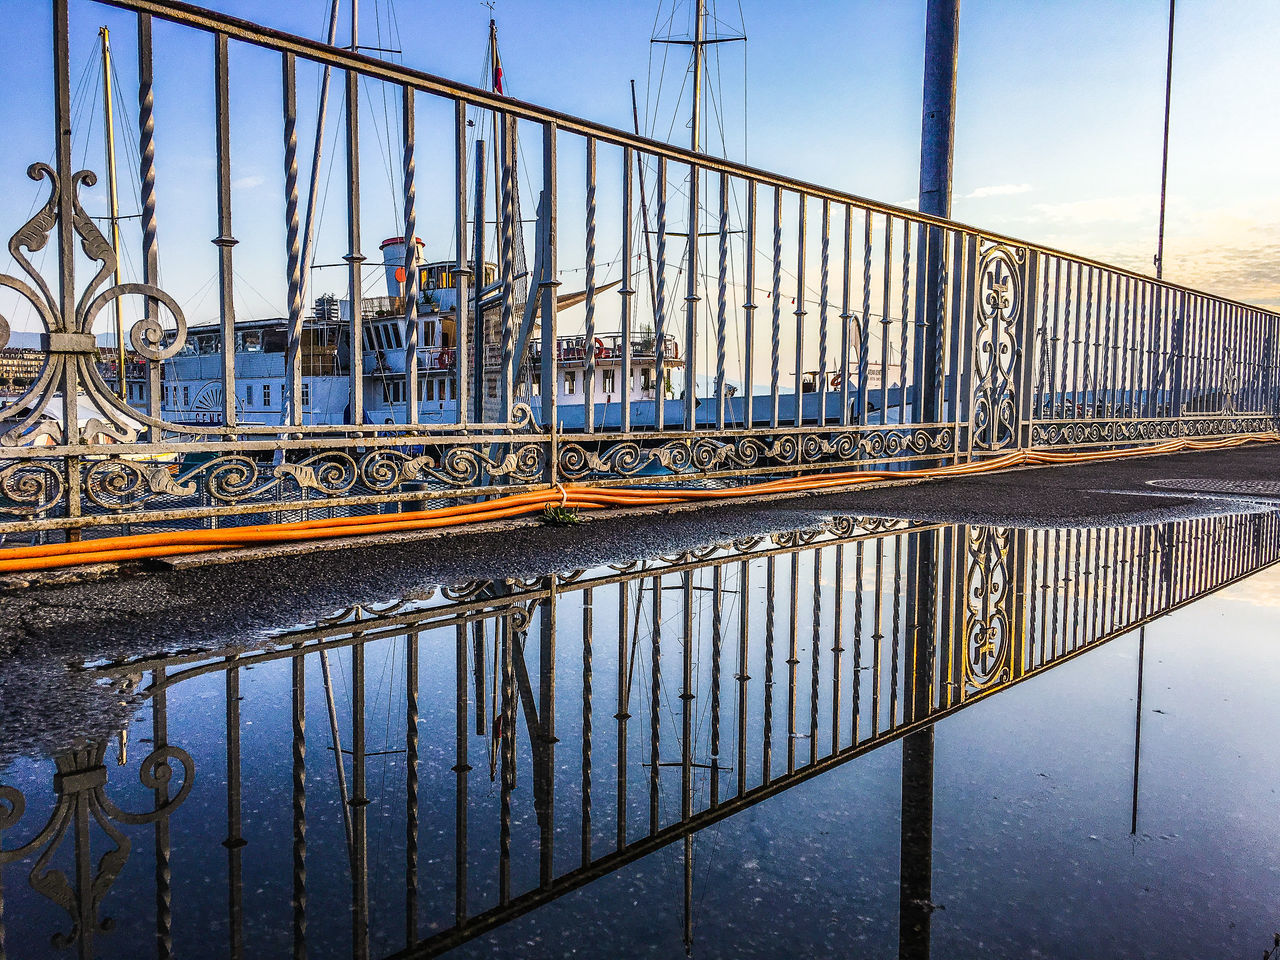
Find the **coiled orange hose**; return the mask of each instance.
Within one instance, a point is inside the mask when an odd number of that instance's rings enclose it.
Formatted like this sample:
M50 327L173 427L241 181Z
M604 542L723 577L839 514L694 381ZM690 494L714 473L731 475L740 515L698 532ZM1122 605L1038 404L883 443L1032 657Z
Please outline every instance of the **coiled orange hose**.
M22 573L84 565L186 555L251 546L464 526L535 513L551 505L577 510L676 504L778 494L814 492L884 480L925 479L992 473L1020 466L1079 463L1167 453L1226 449L1256 442L1280 442L1280 433L1268 432L1211 440L1178 439L1147 447L1117 451L1065 452L1018 450L994 458L934 468L892 471L852 471L800 476L728 488L687 490L605 487L565 484L552 488L500 497L486 502L394 514L336 518L229 528L143 534L0 550L0 573Z

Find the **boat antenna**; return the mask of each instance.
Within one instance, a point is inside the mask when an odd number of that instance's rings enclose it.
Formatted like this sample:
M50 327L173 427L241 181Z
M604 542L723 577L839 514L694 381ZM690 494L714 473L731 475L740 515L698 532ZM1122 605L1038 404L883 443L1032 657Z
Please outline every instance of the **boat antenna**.
M1163 252L1164 242L1170 119L1172 73L1174 41L1175 0L1170 0L1166 74L1165 105L1163 135L1163 145L1157 249L1154 259L1157 280L1162 279L1163 273Z

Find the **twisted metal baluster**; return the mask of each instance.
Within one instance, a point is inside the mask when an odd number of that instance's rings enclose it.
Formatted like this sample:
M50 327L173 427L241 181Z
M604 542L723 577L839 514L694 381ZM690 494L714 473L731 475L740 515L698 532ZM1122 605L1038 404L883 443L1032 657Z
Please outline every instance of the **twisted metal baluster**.
M513 369L514 353L514 262L515 200L514 195L518 185L515 179L513 149L515 119L504 115L503 122L501 181L502 221L501 225L502 295L501 316L502 327L501 414L503 422L510 422L512 413L512 399L515 373Z
M871 319L870 309L872 274L872 254L873 226L870 211L864 211L864 247L862 311L859 330L858 381L858 423L865 424L867 420L866 403L867 405L870 348L869 339Z
M824 197L822 204L822 222L819 321L819 381L817 386L818 402L818 411L817 422L821 426L827 423L826 411L829 297L830 275L830 201Z
M303 318L303 273L301 257L301 235L299 207L297 144L296 65L294 54L283 55L283 81L285 94L284 153L285 177L285 212L287 259L289 328L286 346L283 406L283 423L293 426L301 425L301 345Z
M657 262L655 325L655 428L662 431L665 423L665 408L666 374L665 362L666 345L665 326L667 306L666 297L667 235L667 177L665 157L659 157L657 167L658 190L657 203Z
M589 433L594 431L595 359L596 265L596 215L597 211L596 188L596 140L589 136L586 141L586 207L585 238L586 252L585 275L586 296L585 307L585 341L584 348L585 364L583 373L584 409L584 430Z
M406 747L406 946L412 945L418 938L419 836L419 647L420 635L418 631L412 631L406 640L406 725L405 729ZM416 235L410 230L406 238L411 240Z
M780 339L781 310L782 228L781 222L782 210L782 196L780 188L775 188L774 195L773 268L771 297L772 301L771 346L771 413L770 426L776 429L779 424Z
M581 863L585 868L591 860L592 784L592 703L593 691L592 668L593 653L592 626L592 591L589 587L584 593L582 611L583 620L582 639L582 814L581 839Z
M725 429L725 373L727 346L728 252L728 182L726 173L719 176L719 244L716 337L716 429Z
M772 781L771 768L773 729L773 689L775 626L775 557L771 554L766 561L766 582L765 647L764 708L762 754L762 784L767 785Z
M151 17L147 14L138 14L137 22L138 44L138 98L140 221L142 237L143 283L153 286L159 282L156 198L154 98ZM149 387L148 398L148 413L153 420L160 420L162 399L161 368L159 362L150 362L148 366ZM156 319L157 303L148 299L146 318ZM161 442L162 432L153 426L150 437L151 442Z
M723 567L715 566L712 572L712 639L711 690L711 765L710 806L715 807L719 801L719 758L721 742L721 676L723 597Z
M659 711L661 704L661 636L662 610L662 576L653 577L651 652L650 729L650 765L649 830L650 835L656 834L659 827L659 795L660 751Z
M904 220L904 239L902 255L901 328L899 364L900 368L899 389L899 423L907 423L906 407L907 385L908 327L911 267L912 232L909 221ZM913 419L919 419L919 405L918 398L913 410Z
M854 617L853 624L854 642L852 662L853 667L852 688L852 707L851 728L852 744L856 745L860 738L860 715L861 711L860 690L863 613L863 591L864 545L863 541L858 541L855 548L854 599Z
M819 692L820 674L820 658L822 603L821 595L823 550L819 549L813 552L813 598L811 652L810 722L809 727L810 750L809 762L812 766L817 763L818 755Z
M154 834L156 898L157 958L169 958L173 956L172 880L169 818L164 817L156 821ZM164 667L160 666L153 672L152 685L156 689L152 707L153 729L152 743L154 750L163 750L168 746L167 723L167 702ZM159 810L169 803L169 788L167 780L156 786L154 793L155 808ZM0 941L0 955L3 955L3 945Z
M405 233L404 286L405 308L405 377L405 422L415 426L419 421L419 400L418 355L419 341L418 302L421 278L418 263L416 200L416 178L414 88L406 85L403 89L402 117L403 127L403 180Z

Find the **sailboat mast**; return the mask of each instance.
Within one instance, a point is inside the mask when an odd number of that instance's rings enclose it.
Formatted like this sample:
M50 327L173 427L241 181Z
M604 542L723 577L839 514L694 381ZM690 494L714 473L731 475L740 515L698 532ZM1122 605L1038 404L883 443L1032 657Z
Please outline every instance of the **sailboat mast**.
M693 429L695 424L697 381L696 328L698 316L698 263L700 222L699 213L699 172L696 164L690 164L688 197L689 203L687 260L686 267L687 280L686 295L687 314L686 319L684 413L686 428ZM705 0L696 0L696 10L693 47L693 90L691 114L691 150L696 153L700 148L701 99L705 32Z
M119 217L116 173L111 60L109 29L103 25L99 31L101 42L103 78L104 132L109 203L110 244L115 257L114 283L118 285L122 282L119 253ZM123 321L119 298L113 300L117 353L118 393L122 401L127 401L127 388L125 368L125 351L123 335Z
M700 122L703 73L703 58L705 42L705 0L696 0L696 16L693 49L693 93L691 113L691 150L697 152L700 148ZM695 235L691 232L691 238Z

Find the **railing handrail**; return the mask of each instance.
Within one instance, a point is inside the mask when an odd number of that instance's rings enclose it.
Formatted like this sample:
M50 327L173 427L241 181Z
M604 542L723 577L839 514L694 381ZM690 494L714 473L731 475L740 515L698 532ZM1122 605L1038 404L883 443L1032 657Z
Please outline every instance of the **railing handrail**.
M1280 312L1134 271L1120 266L953 220L945 219L700 152L696 152L550 108L498 94L422 71L237 18L178 0L92 0L107 5L213 33L281 53L291 53L312 61L453 99L534 122L551 123L561 130L604 141L619 147L630 147L707 171L734 176L815 198L976 236L1048 256L1062 258L1168 289L1247 309L1280 320Z

